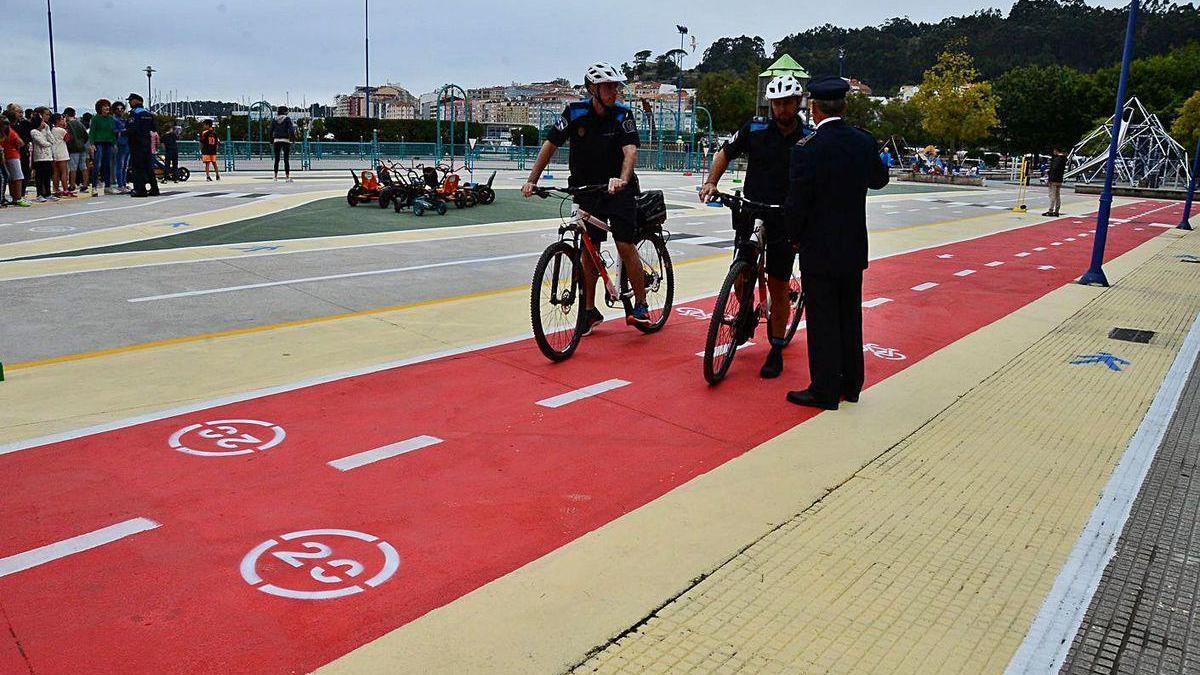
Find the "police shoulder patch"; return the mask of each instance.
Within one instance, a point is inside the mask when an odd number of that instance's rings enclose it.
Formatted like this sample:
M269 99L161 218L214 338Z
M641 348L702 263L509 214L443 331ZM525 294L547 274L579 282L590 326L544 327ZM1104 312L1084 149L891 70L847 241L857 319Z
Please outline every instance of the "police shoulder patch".
M591 105L590 101L577 101L569 104L567 108L567 113L571 122L579 119L586 115L590 109Z
M770 127L770 120L765 117L753 117L748 125L750 131L754 132L766 130Z
M623 121L622 126L622 130L627 133L633 133L637 131L637 126L635 120L631 115Z

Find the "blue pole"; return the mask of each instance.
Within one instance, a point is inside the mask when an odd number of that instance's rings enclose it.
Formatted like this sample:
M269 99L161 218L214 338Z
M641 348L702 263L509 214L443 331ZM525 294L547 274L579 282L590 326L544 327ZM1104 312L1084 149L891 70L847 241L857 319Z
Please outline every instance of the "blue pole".
M371 119L369 73L369 0L364 0L364 52L365 74L365 86L364 117Z
M1198 139L1189 184L1186 196L1184 212L1180 223L1176 228L1183 230L1192 230L1189 220L1197 181L1197 173L1200 172L1200 139Z
M50 0L47 0L48 31L50 55L52 95L52 111L58 113L55 65L55 59L54 55L52 17Z
M1125 102L1125 94L1133 48L1133 42L1139 7L1139 0L1131 0L1120 75L1115 106L1108 159L1106 163L1105 182L1101 196L1097 218L1097 225L1090 266L1087 272L1078 280L1079 284L1109 286L1102 267L1111 209L1112 197L1112 188L1115 170L1115 161L1119 145Z

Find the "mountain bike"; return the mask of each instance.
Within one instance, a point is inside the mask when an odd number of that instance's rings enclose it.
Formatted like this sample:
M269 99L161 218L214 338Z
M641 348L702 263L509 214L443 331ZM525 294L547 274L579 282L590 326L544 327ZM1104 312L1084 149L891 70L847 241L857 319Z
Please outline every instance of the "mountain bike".
M740 230L735 238L734 259L720 289L707 332L703 362L704 377L710 385L715 385L725 377L739 347L753 337L759 322L768 320L769 296L766 267L766 246L764 216L782 211L782 206L756 202L742 197L739 190L732 195L717 192L716 199L731 210L735 230L748 219L752 219L748 234L743 235ZM794 267L788 288L789 314L784 340L790 343L797 330L804 308L804 292L798 275ZM754 296L757 285L757 304Z
M633 289L623 265L619 266L618 283L614 284L607 271L613 260L603 254L586 231L589 224L608 232L608 224L575 205L571 216L558 228L559 240L546 248L535 265L531 291L531 321L536 342L544 355L553 362L563 361L574 353L585 329L583 314L583 256L587 256L603 283L605 305L615 308L619 302L627 316L631 315L635 301ZM666 209L661 191L650 191L637 196L637 225L634 244L641 260L647 299L651 322L634 326L645 334L661 330L670 316L674 291L673 268L661 224L665 221ZM537 188L534 193L542 198L561 195L564 204L572 197L608 190L606 185L569 188Z

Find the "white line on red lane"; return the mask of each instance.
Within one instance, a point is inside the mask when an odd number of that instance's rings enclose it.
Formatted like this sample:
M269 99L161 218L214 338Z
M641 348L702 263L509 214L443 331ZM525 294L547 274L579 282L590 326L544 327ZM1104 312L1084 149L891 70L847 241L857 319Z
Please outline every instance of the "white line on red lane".
M1038 252L1045 251L1046 249L1046 247L1035 247L1033 250L1033 251Z
M1032 254L1028 252L1020 252L1016 254L1015 253L1015 257L1024 258L1022 257L1027 257Z
M431 436L423 435L381 447L328 462L328 465L342 471L348 471L362 466L441 443L442 439Z
M0 559L0 578L9 575L77 553L101 546L132 535L160 527L161 524L149 519L140 517L121 522L101 529Z
M911 288L911 290L920 292L931 289L938 286L940 284L933 282L925 282Z
M619 379L612 379L539 401L537 405L550 408L558 408L576 401L598 395L630 384L630 382Z
M1004 263L1000 261L993 261L985 264L986 267L997 267L1003 265Z
M970 275L976 273L976 270L970 269L965 269L954 273L954 276L965 277Z
M878 306L893 301L889 298L882 297L862 302L862 307L866 308L870 308Z
M722 356L728 351L730 344L725 344L714 348L714 357ZM744 349L755 346L756 343L752 341L748 341L739 346L739 349ZM696 352L696 356L702 357L706 355L704 351ZM802 321L800 326L803 326L806 322Z

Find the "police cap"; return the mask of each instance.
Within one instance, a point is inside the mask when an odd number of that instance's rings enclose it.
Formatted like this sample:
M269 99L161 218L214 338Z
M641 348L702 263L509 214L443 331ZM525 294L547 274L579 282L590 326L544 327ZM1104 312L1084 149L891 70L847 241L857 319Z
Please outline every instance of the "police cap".
M826 76L813 79L809 82L808 89L811 98L817 100L839 100L845 97L850 88L849 83L841 77L833 76Z

